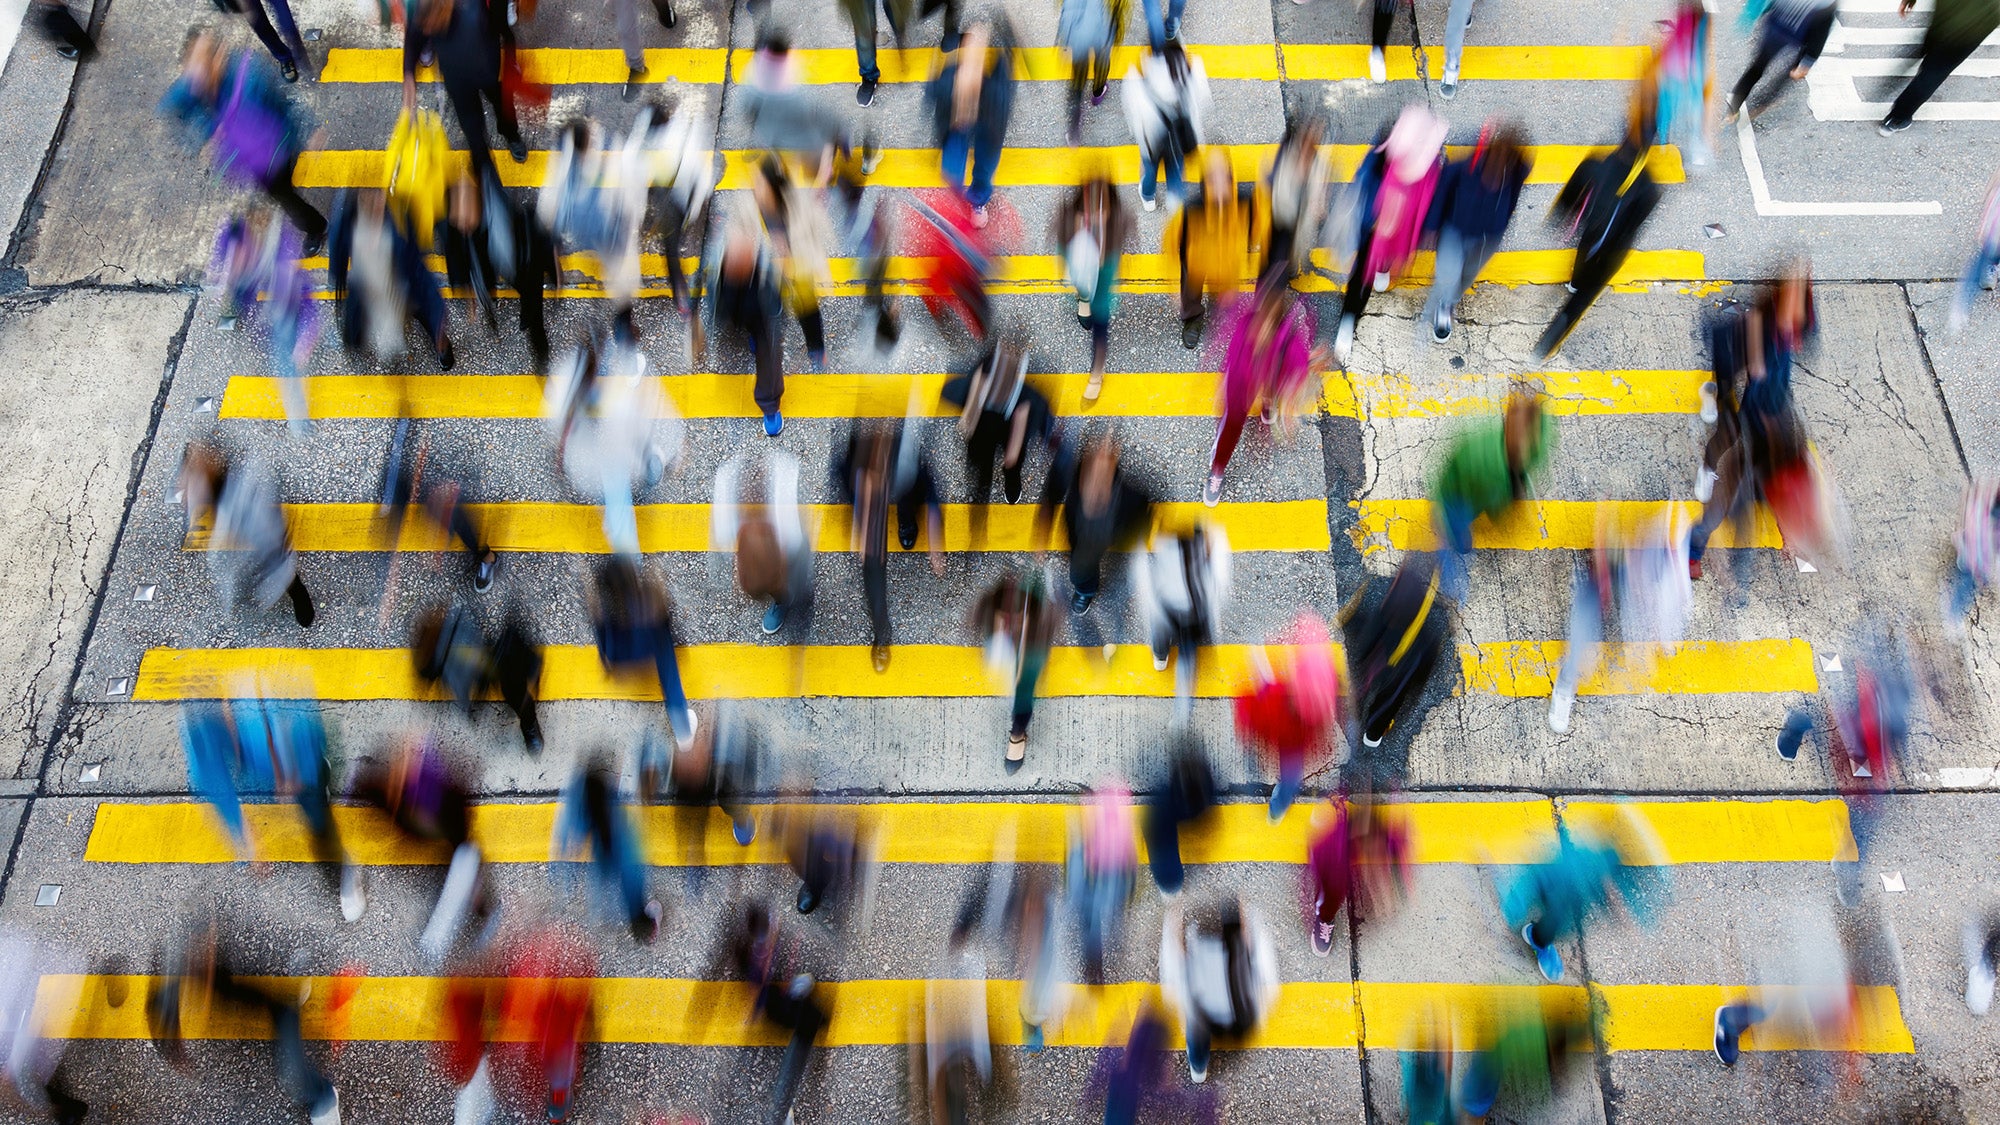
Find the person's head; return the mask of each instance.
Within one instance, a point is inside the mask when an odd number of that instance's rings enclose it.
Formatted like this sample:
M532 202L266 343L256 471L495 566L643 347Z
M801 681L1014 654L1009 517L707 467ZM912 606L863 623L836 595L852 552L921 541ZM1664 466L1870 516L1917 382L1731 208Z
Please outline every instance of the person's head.
M766 154L758 164L752 185L754 197L760 212L766 215L778 215L784 211L784 192L786 185L786 174L776 155Z
M789 37L783 30L775 28L766 28L761 37L758 48L773 59L783 60L788 57L791 47Z
M182 58L182 75L196 91L212 98L219 91L228 56L227 50L220 35L214 28L198 26L190 30L184 43Z
M450 20L455 0L419 0L416 9L415 20L421 30L428 34L436 34L444 31Z
M1221 146L1210 146L1205 150L1204 161L1203 184L1211 205L1234 203L1236 192L1236 181L1227 150Z
M1519 129L1510 123L1501 123L1491 127L1483 146L1484 150L1480 166L1480 180L1490 190L1498 190L1514 171L1527 163L1525 137Z
M1503 438L1509 467L1517 472L1526 467L1541 439L1542 406L1538 397L1518 392L1509 397L1503 418Z

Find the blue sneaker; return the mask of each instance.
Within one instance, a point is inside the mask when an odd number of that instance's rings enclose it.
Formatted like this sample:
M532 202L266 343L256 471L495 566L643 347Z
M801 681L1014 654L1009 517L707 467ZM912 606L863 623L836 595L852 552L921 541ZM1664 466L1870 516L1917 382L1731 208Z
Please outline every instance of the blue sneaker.
M1024 1047L1030 1054L1038 1054L1043 1050L1045 1045L1043 1029L1038 1025L1026 1025L1024 1040Z
M777 437L783 429L783 420L781 412L773 411L764 415L764 429L768 437Z
M1552 944L1547 946L1538 945L1532 936L1533 922L1529 922L1522 927L1521 934L1524 940L1535 953L1539 972L1551 983L1559 983L1563 975L1564 965L1560 954Z
M767 635L775 634L782 626L785 616L783 608L774 602L766 611L762 618L761 625L762 632Z
M741 821L732 821L732 836L739 845L747 847L752 843L755 837L755 820L747 816Z

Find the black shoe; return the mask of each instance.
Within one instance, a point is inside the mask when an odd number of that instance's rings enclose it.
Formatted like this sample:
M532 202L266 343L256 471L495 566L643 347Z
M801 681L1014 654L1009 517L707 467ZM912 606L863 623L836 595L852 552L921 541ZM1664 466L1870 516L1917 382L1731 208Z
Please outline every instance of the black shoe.
M1879 123L1877 131L1879 135L1886 136L1906 130L1912 125L1912 119L1906 119L1898 120L1893 117L1886 117Z
M820 902L820 896L809 886L802 886L798 895L796 904L798 911L802 914L811 914Z
M296 83L301 75L295 63L291 62L285 62L280 64L281 75L286 83Z
M1073 612L1080 615L1087 612L1094 599L1094 595L1079 591L1074 593L1071 603L1071 608Z
M509 151L512 158L516 163L524 163L528 155L528 148L524 139L517 137L509 142Z
M497 570L498 558L495 552L488 550L477 563L473 579L473 587L475 592L483 594L490 590Z
M438 342L437 350L441 371L451 371L455 364L455 350L448 337Z
M523 727L523 734L524 744L528 753L532 756L538 756L543 752L545 744L543 734L537 723L533 728Z
M628 71L628 76L624 84L621 94L622 101L632 102L637 96L647 73L641 69L633 69ZM517 161L522 158L516 156Z
M79 49L72 45L67 43L62 43L55 46L56 53L61 57L67 60L76 60L79 56Z
M1182 339L1184 347L1188 349L1194 349L1198 347L1201 339L1201 323L1199 319L1183 320Z
M662 27L669 29L674 28L678 21L677 15L670 0L666 2L656 3L656 15Z
M306 236L302 246L302 253L309 257L318 255L324 250L326 241L326 234L323 230L318 233Z
M866 107L871 105L878 85L878 80L864 78L858 83L855 95L858 105Z
M1437 342L1444 342L1448 340L1451 334L1453 323L1452 315L1450 309L1441 309L1435 316L1431 330L1432 339Z
M917 537L915 531L905 531L899 527L898 534L900 546L906 551L914 549L917 541Z

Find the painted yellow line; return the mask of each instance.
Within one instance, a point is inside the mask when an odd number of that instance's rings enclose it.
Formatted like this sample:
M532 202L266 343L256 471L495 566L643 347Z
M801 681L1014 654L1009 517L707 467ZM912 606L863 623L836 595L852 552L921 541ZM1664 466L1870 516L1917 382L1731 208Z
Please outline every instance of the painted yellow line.
M1466 46L1462 54L1460 76L1464 81L1636 81L1654 55L1650 46ZM1280 49L1286 79L1338 81L1367 79L1369 47L1365 44L1283 44ZM1387 78L1392 81L1416 80L1415 57L1409 52L1392 50L1387 53ZM1427 56L1427 77L1434 81L1443 77L1442 53Z
M1157 526L1184 528L1205 517L1222 525L1234 549L1244 551L1325 551L1331 542L1324 500L1228 503L1207 510L1197 502L1156 505ZM604 554L611 550L603 532L601 507L532 501L465 505L489 545L497 551ZM365 552L391 549L390 527L375 503L305 503L284 505L294 548L310 552ZM1034 532L1035 504L945 504L941 551L1031 551L1041 547ZM646 553L712 550L710 504L644 504L636 508L640 548ZM817 530L817 549L826 552L855 551L849 505L802 505ZM406 519L400 544L411 550L441 550L451 543L446 533L414 511ZM191 550L205 545L206 533L195 532L185 542ZM916 551L928 550L928 530L920 530ZM1063 537L1051 528L1054 549L1066 549Z
M1521 550L1590 549L1597 541L1600 521L1628 536L1661 525L1671 511L1678 510L1690 527L1700 515L1701 504L1691 501L1580 501L1536 500L1520 502L1498 520L1483 518L1472 524L1473 547L1483 549ZM1403 550L1435 550L1438 544L1431 500L1369 500L1349 502L1359 513L1356 532L1368 545ZM1708 544L1712 547L1782 548L1782 535L1768 511L1761 506L1741 537L1729 522L1718 528Z
M1843 801L1692 800L1618 803L1567 801L1562 816L1571 827L1601 834L1634 815L1652 828L1664 863L1823 862L1856 854ZM1011 831L1016 862L1061 863L1075 806L1055 803L946 803L888 802L837 806L874 840L882 862L943 865L994 863L998 838ZM1383 807L1410 827L1412 862L1422 864L1529 863L1541 860L1555 842L1554 809L1550 800L1412 802ZM83 858L90 862L220 864L237 860L229 840L205 804L185 801L147 804L100 803ZM1273 826L1262 804L1225 804L1182 832L1182 857L1188 863L1301 863L1326 806L1303 806ZM747 848L733 842L729 819L717 809L654 807L640 809L647 864L673 867L773 865L788 862L774 832L765 831ZM472 832L488 862L547 863L557 806L549 803L487 803L472 808ZM450 861L447 850L408 839L372 808L337 805L334 814L351 857L361 865L437 865ZM287 806L255 803L244 810L255 859L264 862L313 862L317 855L303 819ZM760 805L756 813L767 826L813 806Z
M317 375L307 379L308 410L313 418L541 418L543 407L543 379L530 375ZM1112 372L1095 404L1082 401L1088 373L1031 374L1030 382L1047 395L1059 416L1154 417L1207 417L1216 414L1216 375L1212 372ZM806 374L787 375L783 407L787 418L904 417L913 395L925 417L958 417L959 407L940 401L947 374ZM661 387L684 418L758 418L752 375L697 373L660 378ZM219 409L224 419L284 420L285 416L278 379L261 376L232 376Z
M1496 252L1478 277L1480 282L1512 286L1558 284L1570 279L1575 253L1569 250L1522 250ZM989 294L1071 294L1063 261L1056 255L1018 255L995 258ZM1611 282L1615 286L1661 281L1699 280L1705 273L1705 259L1699 251L1669 250L1635 250L1625 260ZM1124 254L1117 289L1125 293L1177 294L1179 290L1178 264L1168 254ZM830 284L821 287L822 296L860 296L864 290L864 264L857 258L836 258L829 261ZM918 288L929 266L926 259L898 256L887 261L887 290L905 294ZM1417 254L1407 275L1397 284L1408 289L1428 285L1434 276L1434 254ZM1294 280L1293 289L1303 292L1339 292L1341 283L1321 273L1311 271ZM582 255L564 258L563 268L594 279L600 271L596 262ZM641 254L641 270L645 277L664 277L665 259L655 254ZM564 286L556 295L564 297L600 297L606 294L596 285ZM672 290L653 285L637 290L638 297L668 296ZM326 269L325 257L301 259L304 269ZM1325 251L1314 250L1313 261L1324 269ZM325 300L332 293L322 290L315 295ZM690 269L699 264L693 259L683 259ZM432 262L433 270L441 270L441 260Z
M1517 376L1464 374L1421 383L1406 374L1363 375L1335 372L1325 378L1323 401L1328 412L1341 417L1389 419L1453 418L1474 415L1497 415L1506 395L1518 385L1539 389L1545 410L1557 417L1697 413L1700 408L1700 386L1712 378L1711 372L1696 370L1618 370L1529 373ZM275 387L270 390L272 418L283 418ZM225 395L224 413L227 417L228 399Z
M1812 692L1819 688L1811 645L1801 639L1774 639L1742 641L1689 641L1668 652L1653 644L1605 644L1604 665L1582 681L1580 695L1683 694ZM1517 641L1482 644L1461 649L1460 658L1466 692L1514 697L1548 697L1567 645L1561 641Z
M541 84L624 84L629 73L622 50L528 48L516 53L526 79ZM1188 46L1189 53L1202 59L1211 80L1276 80L1279 76L1276 52L1270 44ZM319 83L400 83L402 74L401 49L330 49ZM725 51L720 48L650 49L644 53L650 82L675 79L684 84L710 84L723 82ZM806 85L853 84L860 78L852 48L795 48L791 53L798 66L799 80ZM938 53L935 47L879 50L878 65L885 83L921 82L930 78ZM1070 70L1066 53L1052 46L1016 49L1016 77L1032 81L1068 81ZM1142 47L1122 46L1114 50L1111 73L1119 78L1141 58ZM745 81L753 51L738 49L730 53L736 81ZM436 82L434 69L419 71L420 81Z
M691 699L815 696L951 698L992 694L1001 689L976 646L895 645L887 672L875 673L867 644L794 646L739 644L683 646L678 653L684 689ZM152 648L143 655L132 696L139 701L227 698L255 681L279 693L302 693L329 701L442 698L418 679L407 649ZM1155 671L1146 645L1123 645L1107 665L1096 647L1055 647L1038 686L1043 697L1113 696L1164 697L1174 694L1173 670ZM614 676L604 669L593 646L559 645L546 647L539 699L659 701L659 686L652 671ZM1249 680L1251 646L1225 645L1204 649L1194 692L1204 698L1232 697Z
M1093 173L1103 173L1120 185L1137 185L1142 168L1136 145L1094 147L1016 147L1003 150L993 181L998 187L1074 186ZM386 172L386 154L379 150L314 150L302 154L294 170L294 185L303 188L380 187ZM880 162L866 180L869 185L890 188L943 188L949 184L942 171L938 150L930 148L882 149ZM1606 146L1548 145L1529 148L1533 163L1528 183L1563 184L1586 156L1608 150ZM526 161L517 163L500 149L493 156L505 186L538 187L546 180L549 153L532 151ZM1238 178L1248 180L1260 176L1276 152L1275 144L1244 144L1223 147ZM754 169L765 153L757 150L724 151L724 170L717 186L723 190L746 189L753 184ZM1324 145L1336 181L1349 181L1369 148L1364 145ZM1655 149L1650 162L1656 178L1665 183L1683 183L1685 176L1678 150L1669 145ZM468 166L470 157L461 149L447 154L447 170L453 173ZM1456 157L1471 150L1455 145L1449 151Z
M1579 1016L1588 1011L1592 992L1583 987L1341 981L1285 984L1266 1024L1245 1045L1253 1049L1335 1049L1403 1047L1412 1028L1434 1011L1449 1010L1460 1025L1490 1024L1503 1007L1533 1004ZM744 984L661 978L604 978L589 982L593 1011L585 1033L593 1042L766 1048L783 1043L783 1032L753 1016L753 994ZM306 1040L437 1042L450 1034L441 1016L448 979L425 977L248 977L281 995L296 995L308 979L312 989L299 1014ZM1748 995L1745 987L1705 985L1611 985L1596 988L1604 1003L1606 1045L1610 1050L1706 1051L1712 1049L1714 1009L1721 1003ZM40 979L36 1010L53 1039L137 1040L149 1038L145 999L156 978L50 975ZM921 1041L926 984L923 980L822 981L818 994L831 1016L820 1043L829 1047L901 1045ZM1141 1007L1160 1004L1156 985L1134 982L1077 988L1061 1027L1048 1030L1052 1047L1122 1046ZM1838 1048L1871 1053L1913 1053L1914 1046L1892 987L1863 985L1858 994L1856 1027ZM262 1013L214 1012L194 1001L183 1012L181 1035L191 1040L263 1040L272 1034ZM1745 1037L1744 1050L1829 1049L1833 1044L1804 1042L1775 1027ZM1020 983L997 979L984 984L989 1012L1018 1011ZM494 1041L527 1042L534 1034L526 1018L503 1018L490 1031ZM1018 1019L997 1018L990 1030L997 1046L1020 1046L1023 1029ZM113 984L122 1001L111 1003Z

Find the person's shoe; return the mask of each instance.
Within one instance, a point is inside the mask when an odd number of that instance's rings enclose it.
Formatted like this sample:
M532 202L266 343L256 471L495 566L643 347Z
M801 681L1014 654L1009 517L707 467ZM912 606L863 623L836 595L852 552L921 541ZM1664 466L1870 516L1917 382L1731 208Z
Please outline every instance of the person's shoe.
M1371 81L1376 84L1386 84L1386 60L1384 50L1378 47L1371 47L1369 58L1369 72Z
M971 214L972 225L977 229L985 229L991 221L987 205L981 205L973 208Z
M281 75L286 83L296 83L300 76L300 71L294 62L286 62L281 64L280 69Z
M1361 740L1362 744L1366 748L1378 748L1381 744L1383 740L1379 737L1372 737L1364 733Z
M497 572L498 558L496 553L489 549L476 565L473 580L473 587L476 593L484 594L490 590Z
M1532 933L1534 922L1523 924L1521 935L1524 941L1536 955L1537 967L1546 980L1552 983L1559 983L1563 974L1563 963L1561 957L1552 944L1547 946L1538 945L1533 938Z
M1350 357L1355 336L1355 320L1351 317L1343 316L1338 324L1334 344L1334 359L1344 369L1347 365Z
M874 671L879 674L885 672L890 662L890 651L887 645L876 644L871 647L871 661Z
M326 233L322 230L320 233L309 235L304 238L302 245L302 252L304 256L316 256L324 250L326 241Z
M1689 568L1690 580L1701 580L1703 573L1702 563L1700 559L1689 559Z
M898 541L903 550L907 551L914 550L917 542L917 535L914 528L906 529L899 526L898 531Z
M438 341L436 348L440 369L444 371L451 371L455 365L455 350L449 338L447 337Z
M741 822L732 821L731 833L736 842L741 846L747 847L754 841L756 830L754 819L747 817Z
M365 912L367 900L361 868L349 863L342 867L339 896L343 919L350 924L358 921Z
M782 431L784 425L781 411L773 411L763 415L764 432L770 437L777 437Z
M768 635L776 634L783 625L785 614L782 606L774 603L766 611L762 617L760 626L763 634Z
M797 897L796 905L800 914L810 914L815 910L820 900L819 895L809 886L802 886Z
M1974 1016L1983 1016L1989 1011L1995 994L1996 976L1993 964L1986 956L1984 931L1976 924L1968 922L1963 931L1963 946L1967 968L1966 1005Z
M1095 402L1100 396L1103 384L1103 373L1094 371L1089 376L1082 394L1082 400L1087 403Z
M1026 734L1016 734L1010 732L1005 753L1005 761L1011 766L1018 767L1024 760L1028 742Z
M1564 695L1556 695L1552 697L1547 721L1550 728L1555 734L1566 735L1570 730L1573 699Z
M878 85L878 79L862 78L857 86L855 96L857 104L862 107L867 107L872 104Z
M672 4L668 3L656 9L656 15L662 27L671 30L678 24L678 15Z
M1877 128L1878 134L1885 137L1909 129L1913 120L1897 120L1892 117L1885 117Z
M73 45L66 42L55 45L55 51L60 57L66 60L75 61L79 56L79 50Z
M1452 69L1447 69L1444 73L1440 82L1439 91L1441 97L1446 100L1450 100L1454 98L1458 87L1459 75L1457 71Z
M1182 320L1182 340L1184 348L1192 350L1199 346L1201 337L1201 323L1199 319Z
M528 156L528 146L523 138L516 137L509 142L509 152L512 159L517 163L524 163Z
M1142 195L1141 201L1143 210L1149 213L1157 210L1157 201L1155 198Z
M1080 615L1087 613L1094 599L1094 595L1079 591L1072 594L1071 609L1073 613Z
M644 906L643 921L636 922L633 929L635 939L642 944L652 944L658 936L663 916L663 908L658 900L651 900Z
M1716 386L1712 380L1703 384L1699 390L1700 400L1700 417L1705 424L1714 424L1719 416Z
M1568 294L1573 295L1577 293L1576 287L1573 281L1565 281L1563 284L1564 291Z
M1179 39L1181 25L1179 19L1171 19L1166 23L1165 32L1166 39L1171 41Z
M1375 293L1383 293L1388 291L1391 286L1392 279L1389 271L1378 271L1373 277L1373 288Z
M1710 501L1717 478L1717 474L1705 466L1698 469L1697 479L1694 485L1694 496L1700 502L1705 504Z
M309 1125L341 1125L340 1101L337 1089L332 1089L331 1094L331 1099L329 1103L309 1113Z
M1169 663L1169 654L1156 649L1152 654L1153 665L1156 671L1165 671Z
M1334 941L1334 925L1315 918L1312 923L1311 941L1315 955L1324 957L1330 954Z
M1716 1056L1723 1065L1732 1067L1739 1057L1740 1049L1739 1037L1728 1030L1725 1021L1726 1006L1720 1006L1715 1013L1713 1023L1713 1049Z
M1453 318L1450 309L1442 309L1436 314L1431 327L1431 334L1433 341L1441 343L1447 341L1451 334L1453 326Z
M1197 1062L1191 1053L1188 1062L1191 1082L1195 1084L1204 1084L1208 1074L1208 1064L1209 1060L1205 1058Z
M1202 499L1204 506L1214 509L1219 501L1224 481L1223 474L1211 472L1204 487Z
M1038 1025L1024 1025L1023 1045L1029 1054L1039 1054L1045 1048L1045 1038L1043 1028Z

